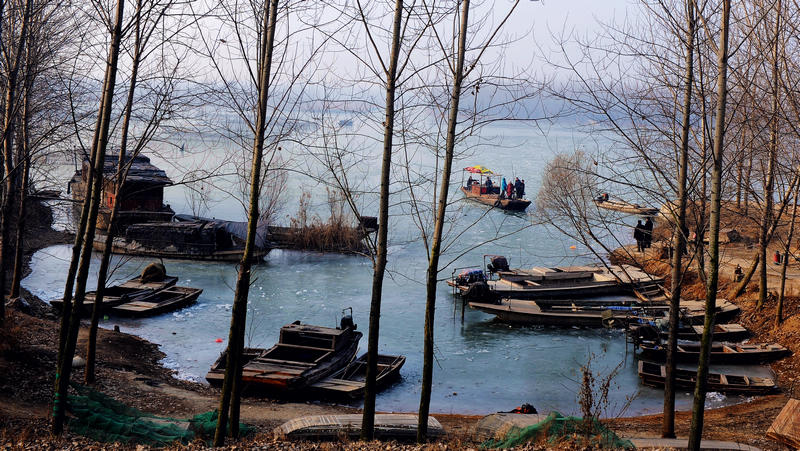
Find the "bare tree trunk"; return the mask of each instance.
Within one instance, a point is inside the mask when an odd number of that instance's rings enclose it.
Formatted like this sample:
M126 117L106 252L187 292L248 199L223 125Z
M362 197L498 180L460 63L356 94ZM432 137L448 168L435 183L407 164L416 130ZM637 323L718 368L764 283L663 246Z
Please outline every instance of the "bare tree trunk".
M711 183L711 205L709 251L709 269L707 279L704 330L702 338L692 412L691 427L688 448L693 451L699 451L701 442L709 358L711 345L719 274L719 235L721 192L722 186L721 182L727 94L728 42L730 7L730 0L724 0L721 20L720 41L718 49L718 74L717 87L718 95L714 134L713 167Z
M776 158L778 142L778 98L779 40L780 30L781 0L777 0L775 25L772 72L772 110L768 168L764 195L765 201L764 213L760 229L759 242L760 259L762 263L760 269L758 309L762 308L766 300L768 291L767 280L767 258L766 258L768 242L767 229L774 214L773 207L773 192Z
M261 38L261 45L258 87L259 92L251 171L249 213L245 248L240 265L232 311L231 327L229 333L226 369L220 401L218 420L214 440L215 447L224 445L228 419L228 412L230 408L231 431L232 437L238 437L242 369L241 356L243 352L248 298L251 275L252 258L258 226L259 215L260 179L266 129L267 107L272 56L274 47L274 39L277 16L278 0L271 0L268 7L265 2L263 29L265 31Z
M103 301L114 238L117 218L120 202L120 195L127 175L126 164L127 145L131 113L137 82L138 72L141 55L141 14L142 0L137 0L135 16L134 56L131 65L131 74L120 139L120 146L114 191L114 200L108 224L108 228L105 239L105 245L98 273L95 298L90 325L86 354L86 362L84 378L84 382L89 385L94 384L95 380L96 352L96 341Z
M434 358L434 326L437 282L442 236L444 227L454 152L460 98L464 76L464 64L470 0L462 0L461 9L461 21L459 30L456 63L453 74L453 85L450 102L444 164L442 169L441 184L435 221L434 232L426 276L426 305L424 330L423 369L420 404L418 415L417 441L422 444L427 438L427 431L432 385Z
M23 107L22 111L21 128L22 145L18 160L18 164L22 164L22 177L19 190L19 206L16 237L14 264L14 268L10 293L12 298L19 296L21 282L23 269L24 239L26 216L27 193L29 182L30 159L32 158L29 143L28 123L29 117L29 87L26 82L24 90Z
M95 160L91 197L76 280L75 296L71 311L68 332L56 375L56 388L54 396L53 433L58 436L63 432L66 399L71 370L72 356L75 351L80 324L81 313L91 256L97 217L103 182L103 172L105 151L107 146L120 43L121 39L124 7L124 0L117 0L116 14L108 58L104 88L101 103L101 108L98 120L97 145L94 150Z
M666 373L662 429L662 438L675 438L674 422L675 402L675 354L677 347L677 341L682 280L682 258L686 243L685 229L686 217L687 193L686 189L689 145L689 137L691 114L691 98L694 79L694 67L695 9L694 0L688 0L687 5L687 24L685 70L685 84L682 125L680 159L677 184L678 188L678 209L673 244L674 251L672 265L672 275L671 298L669 314L669 328L668 349L666 361Z
M793 237L798 207L798 195L800 195L800 183L795 183L795 192L794 201L791 218L790 227L784 250L784 258L781 271L781 276L780 289L776 311L775 328L779 327L783 321L783 310L785 290L786 275L791 245Z
M380 189L379 222L377 241L377 252L372 283L372 291L370 307L368 341L368 360L365 384L365 396L362 420L361 440L370 440L374 439L374 426L377 366L382 288L387 258L389 191L395 115L395 95L397 79L397 70L400 50L401 27L403 8L403 0L396 0L393 21L391 50L389 66L386 71L385 112L383 150Z
M742 203L744 167L744 154L747 143L746 134L743 130L742 135L742 142L740 151L741 155L737 162L737 172L736 195L736 200L737 212L741 213L742 209Z
M9 67L5 85L4 100L5 101L2 143L3 165L5 180L5 190L0 207L0 326L2 326L5 316L6 276L10 261L9 249L10 231L10 222L12 214L13 196L17 183L16 170L13 159L13 144L14 128L17 118L16 110L17 104L17 86L22 54L26 44L32 4L32 0L26 0L21 25L19 39L14 48L13 65Z

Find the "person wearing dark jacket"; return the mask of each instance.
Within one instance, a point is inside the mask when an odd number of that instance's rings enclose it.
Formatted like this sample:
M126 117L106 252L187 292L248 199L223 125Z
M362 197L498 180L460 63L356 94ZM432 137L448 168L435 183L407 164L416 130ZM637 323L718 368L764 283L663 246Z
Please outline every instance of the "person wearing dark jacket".
M637 252L644 252L644 226L641 220L639 220L634 230L634 238L637 243Z
M647 248L651 247L652 239L653 227L653 223L652 218L648 217L644 225L644 234L643 238L644 242L644 247Z

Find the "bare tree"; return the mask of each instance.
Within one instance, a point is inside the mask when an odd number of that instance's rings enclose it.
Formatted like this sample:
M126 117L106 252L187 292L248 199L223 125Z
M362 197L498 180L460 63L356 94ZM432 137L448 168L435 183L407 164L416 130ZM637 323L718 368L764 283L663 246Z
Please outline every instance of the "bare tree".
M96 146L92 151L94 157L93 176L90 195L88 186L84 197L90 201L88 211L85 218L85 230L78 230L76 235L84 234L78 267L75 278L76 288L63 348L59 348L59 359L56 374L56 386L54 396L53 433L57 435L62 434L65 415L65 405L71 370L72 360L80 327L80 320L86 288L100 198L105 153L108 142L112 104L116 80L117 65L121 38L124 7L124 0L117 0L114 22L111 27L112 31L104 86L96 131ZM64 299L62 316L67 316L68 300ZM65 291L71 291L71 285Z
M116 172L113 185L113 204L111 208L98 275L86 353L85 381L88 385L95 382L95 355L97 331L102 310L104 293L111 257L113 242L118 226L118 215L120 206L126 195L123 190L129 170L134 160L150 142L162 123L177 106L173 104L175 95L176 72L181 62L179 57L173 64L165 53L160 53L160 61L157 65L162 73L144 74L145 80L154 83L160 81L160 85L149 88L156 92L154 99L148 99L144 96L135 96L142 76L139 72L147 57L153 54L149 44L162 47L181 29L180 15L176 7L180 5L177 0L137 0L131 26L133 27L133 42L126 102L122 114L122 126L118 136L120 141ZM138 119L144 124L140 136L130 136L130 129L135 103L141 110L147 100L152 101L148 117ZM164 25L168 18L179 19L170 23L170 35L155 35ZM129 141L134 141L132 150L128 151Z
M699 450L702 435L704 408L706 393L706 384L714 321L719 273L719 239L720 207L722 195L722 178L727 91L729 21L730 17L730 0L723 0L720 24L720 33L718 49L717 107L715 117L713 160L711 179L711 206L709 240L709 264L706 295L704 329L702 338L692 412L691 428L688 448L694 451Z

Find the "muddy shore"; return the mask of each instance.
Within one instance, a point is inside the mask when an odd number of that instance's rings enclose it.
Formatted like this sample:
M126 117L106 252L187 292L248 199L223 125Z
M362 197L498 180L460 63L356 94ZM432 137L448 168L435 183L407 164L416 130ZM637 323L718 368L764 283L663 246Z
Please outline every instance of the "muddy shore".
M0 449L136 449L136 446L102 444L68 433L61 439L51 438L48 428L57 339L57 316L47 304L25 293L30 308L25 312L13 309L8 312L7 325L0 333ZM98 360L96 389L128 405L149 413L178 418L186 418L216 408L218 391L206 385L175 379L172 371L161 364L164 355L155 344L128 334L101 329L98 338ZM478 416L433 414L449 433L441 442L424 446L379 443L339 442L326 444L281 442L272 437L271 430L280 423L297 416L316 414L355 413L358 409L315 402L288 402L263 398L245 398L242 407L242 421L255 426L256 434L230 446L261 447L272 449L444 449L474 448L480 444L471 436ZM784 394L753 399L747 403L706 412L704 437L708 439L736 441L766 449L782 449L775 443L765 438L764 433L787 400ZM611 419L611 427L622 436L656 437L660 435L661 415ZM26 262L37 249L54 244L71 242L72 237L52 230L43 211L40 216L44 224L30 228L33 236L26 247ZM777 364L781 384L785 386L788 380L785 376L797 368L797 356ZM682 411L677 415L676 428L679 436L686 436L691 415ZM749 327L758 321L745 299L741 304ZM86 331L82 330L79 344L79 354L83 353ZM82 379L82 371L76 371L73 376L76 381ZM795 335L785 334L784 340L794 340ZM531 445L528 449L541 449L543 445ZM196 443L191 448L204 448L204 444ZM758 337L767 332L755 329Z

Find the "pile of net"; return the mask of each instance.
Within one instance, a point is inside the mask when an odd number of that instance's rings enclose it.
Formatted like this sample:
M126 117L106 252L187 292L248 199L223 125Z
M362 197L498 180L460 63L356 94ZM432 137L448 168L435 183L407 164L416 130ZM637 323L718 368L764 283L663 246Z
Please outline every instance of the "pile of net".
M488 440L481 445L482 449L493 448L511 448L531 442L536 443L545 443L553 445L567 441L576 443L593 448L624 449L636 449L632 442L621 438L595 418L591 418L587 423L582 417L564 416L557 412L553 411L542 421L536 424L522 428L513 426L502 439Z
M209 440L213 437L217 420L217 411L201 413L189 419L182 419L158 416L146 413L125 405L101 393L84 386L72 384L78 395L69 395L67 408L71 416L69 420L69 428L71 432L102 442L112 442L161 446L178 442L185 444L197 439ZM245 435L251 431L250 427L240 423L240 434Z

